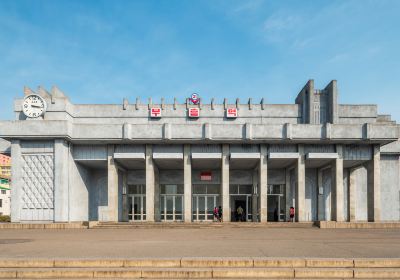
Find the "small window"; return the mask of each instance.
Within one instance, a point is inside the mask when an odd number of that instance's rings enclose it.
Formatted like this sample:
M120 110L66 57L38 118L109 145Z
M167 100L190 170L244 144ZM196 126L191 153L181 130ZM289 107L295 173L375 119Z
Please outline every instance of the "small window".
M1 190L1 194L6 194L6 190Z
M0 207L2 207L2 199L0 199Z

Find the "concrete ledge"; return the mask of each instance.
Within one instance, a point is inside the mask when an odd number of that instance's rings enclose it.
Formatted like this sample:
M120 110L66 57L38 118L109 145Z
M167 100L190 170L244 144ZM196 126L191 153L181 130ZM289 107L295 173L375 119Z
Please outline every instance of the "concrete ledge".
M305 267L306 263L306 260L302 259L275 259L257 258L253 258L254 266L255 267L280 267L278 268L284 267L288 268L301 267Z
M314 223L320 228L323 229L330 229L334 228L339 229L339 228L344 229L385 229L396 228L400 228L400 222L346 222L326 221L318 221Z
M169 278L182 278L186 279L197 278L213 278L213 271L210 269L192 269L188 270L182 269L164 269L156 270L152 269L150 270L142 270L141 273L141 277L144 278L158 278L162 279Z
M17 271L16 274L17 272L16 278L29 278L33 279L54 278L93 278L94 271L74 270L38 270L36 271Z
M354 262L354 267L357 268L400 268L400 259L355 259Z
M295 274L294 269L286 268L255 268L251 269L241 268L240 269L236 268L230 268L228 269L213 269L213 278L251 278L249 279L258 278L294 278Z
M173 268L177 267L181 267L181 260L179 259L139 259L135 260L124 260L123 262L123 266L126 267L156 267L160 268L167 267L173 267Z
M323 267L328 268L326 267L333 268L352 268L354 265L354 261L351 259L307 259L306 262L306 267L320 268Z
M373 269L355 269L354 272L354 278L371 279L400 279L400 269L388 269L377 268Z
M124 261L122 260L111 260L107 259L101 260L103 259L99 259L97 260L55 260L54 263L54 267L57 268L79 268L88 267L92 268L97 267L123 267L124 265Z
M9 260L11 259L1 260L0 258L0 268L50 268L54 267L54 260L45 260L47 259L41 260Z
M295 269L295 278L321 278L325 279L338 278L342 279L345 278L353 278L353 270L351 269L328 268L327 268L297 268L299 269Z
M142 276L142 271L140 270L108 270L106 271L94 271L93 277L96 278L106 278L110 279L121 278L141 278Z
M253 267L253 259L249 258L242 258L244 259L238 258L182 258L181 261L181 267L236 267Z
M72 222L70 223L0 223L0 229L87 229L88 227L83 223L85 222Z

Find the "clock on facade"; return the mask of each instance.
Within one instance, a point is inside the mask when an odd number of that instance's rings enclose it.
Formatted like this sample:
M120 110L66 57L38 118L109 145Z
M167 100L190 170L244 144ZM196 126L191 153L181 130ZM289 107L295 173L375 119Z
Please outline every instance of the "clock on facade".
M23 103L22 108L23 106L23 112L27 117L32 118L37 118L41 116L45 113L47 106L46 102L43 98L38 95L34 94L32 94L25 97Z

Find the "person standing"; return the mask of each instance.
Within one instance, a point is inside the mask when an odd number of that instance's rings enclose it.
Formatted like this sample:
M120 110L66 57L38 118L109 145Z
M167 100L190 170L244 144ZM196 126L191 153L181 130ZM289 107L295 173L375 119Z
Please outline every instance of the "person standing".
M294 220L295 210L293 206L291 207L290 208L289 212L290 218L290 222L294 222Z
M237 213L238 219L236 220L243 221L243 213L244 211L242 207L241 206L240 204L239 207L237 209Z
M217 207L215 205L213 212L214 218L214 222L217 222L219 220L218 215L219 217L219 212Z
M222 207L220 206L219 206L218 211L218 217L220 222L222 222L222 213L223 215L222 211Z

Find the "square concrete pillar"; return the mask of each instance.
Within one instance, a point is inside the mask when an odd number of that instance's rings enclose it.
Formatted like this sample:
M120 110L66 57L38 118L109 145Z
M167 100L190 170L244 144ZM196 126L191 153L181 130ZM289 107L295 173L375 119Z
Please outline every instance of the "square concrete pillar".
M222 200L222 206L223 212L222 217L224 222L230 222L231 218L230 217L230 208L229 181L229 153L230 153L228 144L223 144L222 147L222 197L221 202Z
M69 144L65 140L61 139L55 139L54 148L54 208L54 222L69 222L69 173L68 175L69 167Z
M357 200L356 202L357 194L357 185L355 171L356 169L352 168L354 169L350 169L349 180L349 212L350 222L352 222L356 221L356 210Z
M317 198L318 196L317 203L317 211L318 211L317 215L317 219L320 221L326 220L325 214L326 215L325 211L325 207L324 194L320 194L320 189L322 189L324 193L326 191L324 190L323 189L323 185L322 170L321 168L317 170L317 181L318 185L317 190Z
M265 144L261 144L260 147L260 151L259 172L259 203L260 222L267 222L268 220L267 196L268 188L268 167L267 156L268 150L267 152L267 147Z
M253 185L252 190L252 222L258 222L258 217L257 219L258 211L258 197L257 193L258 183L258 174L257 170L253 170L252 181Z
M160 194L160 175L158 167L155 164L154 166L155 181L154 186L154 221L159 222L161 221Z
M286 169L285 170L285 220L288 221L289 221L290 217L290 207L292 206L291 195L290 175L290 171L288 168Z
M186 144L184 147L183 163L184 165L184 220L187 224L188 223L192 222L192 174L190 149L190 145Z
M298 146L299 157L297 161L295 169L296 177L296 199L295 218L297 222L302 222L306 220L305 209L305 158L304 147L301 143Z
M343 149L342 145L336 145L336 151L338 154L338 158L333 161L331 171L332 169L332 204L331 202L332 210L331 209L332 216L332 220L340 222L345 221L344 212L344 198L343 175Z
M11 140L11 156L12 160L11 171L11 222L20 222L22 203L22 195L23 181L22 177L23 161L22 157L20 141L18 140Z
M118 208L119 210L118 203L119 199L118 194L118 186L119 188L118 179L118 169L113 157L114 151L114 145L108 145L107 150L107 172L108 170L107 176L108 204L108 221L118 222Z
M146 179L146 221L153 222L155 221L154 209L155 203L154 199L155 197L155 169L152 154L153 148L152 150L152 145L146 145L145 157Z
M367 192L368 210L368 221L373 222L379 222L381 219L381 198L380 200L381 195L380 172L380 144L373 145L372 158L367 165L368 174L367 178L368 184L367 182L368 188Z
M126 170L125 170L122 175L122 201L121 199L122 205L122 221L126 221L125 222L129 221L129 211L128 206L127 187L127 174Z

